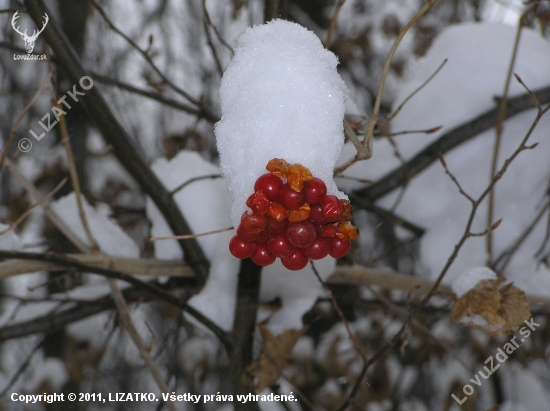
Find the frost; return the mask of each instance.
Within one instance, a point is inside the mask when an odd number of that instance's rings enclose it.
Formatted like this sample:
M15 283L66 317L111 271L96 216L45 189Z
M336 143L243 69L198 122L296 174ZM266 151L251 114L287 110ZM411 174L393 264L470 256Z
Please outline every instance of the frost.
M217 147L220 153L222 174L226 177L232 201L231 220L236 228L246 208L245 201L253 191L255 181L265 170L267 162L274 158L281 158L291 163L300 163L325 182L329 193L346 198L337 188L332 178L334 166L341 153L343 142L343 120L347 89L336 70L337 58L329 51L325 50L320 41L314 34L297 24L277 19L267 24L247 29L239 40L234 58L224 73L220 89L222 109L222 120L216 124Z
M478 282L482 280L486 280L490 279L495 280L497 279L496 273L492 270L487 267L476 267L462 274L453 282L452 287L453 292L455 293L458 298L462 296L475 287Z

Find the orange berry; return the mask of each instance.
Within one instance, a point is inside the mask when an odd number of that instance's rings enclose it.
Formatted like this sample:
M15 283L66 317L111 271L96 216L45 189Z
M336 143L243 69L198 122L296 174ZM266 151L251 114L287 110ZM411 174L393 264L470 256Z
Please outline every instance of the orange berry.
M282 221L288 217L289 213L282 205L276 202L272 202L269 207L269 214L272 218L278 222Z
M298 163L291 165L288 171L287 182L289 186L297 192L301 192L303 188L305 183L311 181L313 177L309 169Z
M252 214L245 212L241 218L241 224L242 228L250 233L259 233L265 230L269 222L269 218L265 215L260 215L252 213Z
M347 200L340 199L340 202L342 206L342 217L340 218L340 222L347 222L351 221L352 215L352 208L350 202Z
M283 178L287 178L290 166L290 164L284 160L282 159L274 158L267 163L266 169L271 172L271 173Z
M336 234L336 236L345 241L349 241L357 239L359 235L357 228L348 222L343 222L345 223L340 223L338 226L338 231Z
M309 204L306 203L297 209L293 210L292 209L289 213L288 220L291 222L296 222L303 221L309 218L310 214L310 209L311 211Z

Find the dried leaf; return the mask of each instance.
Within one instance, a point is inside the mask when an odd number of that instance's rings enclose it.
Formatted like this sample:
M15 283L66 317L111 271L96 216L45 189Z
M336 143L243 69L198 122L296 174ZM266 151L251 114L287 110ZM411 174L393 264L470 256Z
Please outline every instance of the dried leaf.
M465 325L469 327L479 329L490 334L504 334L509 332L518 330L523 321L531 317L529 310L529 301L521 290L511 284L500 287L505 280L505 279L498 280L481 280L476 286L461 297L456 300L451 312L454 321Z
M257 392L261 392L267 387L275 383L279 378L295 344L304 331L292 329L286 330L275 338L263 323L259 325L263 340L263 348L262 352L256 360L250 364L247 370L247 374L253 378L254 384Z

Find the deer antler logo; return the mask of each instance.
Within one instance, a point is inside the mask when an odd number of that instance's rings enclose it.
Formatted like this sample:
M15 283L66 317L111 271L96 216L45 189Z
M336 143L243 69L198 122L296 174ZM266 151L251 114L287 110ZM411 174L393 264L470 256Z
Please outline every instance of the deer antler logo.
M31 54L34 48L35 42L38 36L44 29L49 21L49 17L45 12L44 17L43 27L39 30L34 30L33 35L28 37L27 33L27 29L22 33L17 26L16 28L16 21L19 17L18 12L20 11L16 11L12 19L11 23L13 28L17 33L21 35L23 40L25 41L25 45L27 53Z

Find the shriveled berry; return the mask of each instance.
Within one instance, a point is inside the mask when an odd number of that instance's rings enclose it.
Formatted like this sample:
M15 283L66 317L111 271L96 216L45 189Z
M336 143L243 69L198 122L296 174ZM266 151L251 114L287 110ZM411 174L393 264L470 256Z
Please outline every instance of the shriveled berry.
M330 251L332 246L332 242L331 238L325 237L317 237L313 243L308 247L302 250L303 254L307 257L313 260L318 260L324 258L328 255Z
M315 205L310 206L310 214L309 219L316 225L322 225L326 224L322 208L319 204L315 204Z
M340 258L344 256L348 253L351 248L351 242L349 241L345 241L343 240L338 237L334 237L332 240L331 250L329 253L330 256L334 258Z
M339 221L342 215L342 206L339 200L336 196L332 195L328 195L321 199L320 202L326 222L335 222Z
M284 160L282 159L274 158L267 163L266 169L275 175L283 178L287 178L290 166L290 164Z
M254 213L261 215L267 214L270 206L270 201L266 194L263 190L258 190L250 196L247 200L246 205L251 208Z
M251 242L244 241L236 235L230 240L229 249L232 255L240 259L245 259L251 256L254 252L256 248L256 244Z
M282 258L281 261L284 267L290 270L295 271L305 268L309 261L307 257L303 255L303 253L298 250L291 257L287 258Z
M339 238L345 241L349 241L357 239L359 235L357 228L350 223L348 222L343 222L345 223L340 223L338 226L338 231L336 234Z
M315 241L316 235L316 231L314 225L310 222L306 220L301 222L289 223L286 233L288 239L293 246L301 248L305 248L311 245Z
M285 219L281 221L277 221L271 218L270 217L268 225L267 230L270 233L280 233L286 231L288 224L289 223L287 219Z
M283 184L283 182L280 177L270 173L267 173L260 176L256 181L254 188L255 192L259 191L263 191L271 202L277 200L278 193Z
M324 224L326 225L318 226L316 227L317 235L325 237L334 237L338 231L338 227L332 224Z
M255 249L251 256L252 261L256 264L262 266L267 266L271 264L275 261L276 257L268 250L267 243L257 243Z
M322 198L326 196L327 190L325 183L320 179L315 177L304 186L304 191L306 198L306 202L311 205L318 204Z
M241 239L245 241L251 242L255 242L259 240L262 234L262 232L258 233L252 233L245 230L242 226L241 224L237 229L236 235Z
M351 221L352 217L352 208L350 203L348 200L340 199L340 203L342 207L342 215L340 221L342 222L347 221Z
M289 212L280 204L276 202L272 202L269 207L269 215L275 220L279 222L285 220L288 216Z
M298 192L292 189L292 188L285 184L281 188L279 192L278 201L282 206L289 210L297 209L305 203L305 196L303 192Z
M310 215L310 207L307 203L295 210L292 210L289 212L288 221L292 222L296 222L303 221L308 219Z
M313 177L309 169L305 167L301 164L297 163L290 166L287 177L287 182L290 187L296 191L300 192L304 188L304 184L312 180Z
M241 225L243 229L251 233L259 233L265 230L268 224L269 220L268 216L264 215L260 215L252 213L251 215L246 212L241 216Z
M268 248L271 253L277 257L282 258L287 258L292 256L296 252L296 248L289 242L285 233L280 233L271 237L267 242Z

